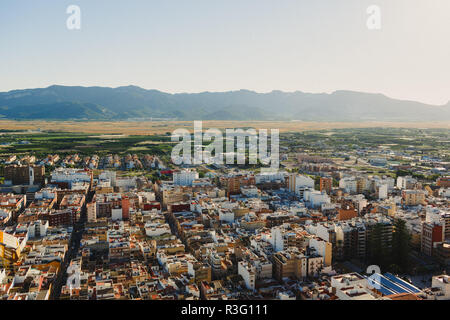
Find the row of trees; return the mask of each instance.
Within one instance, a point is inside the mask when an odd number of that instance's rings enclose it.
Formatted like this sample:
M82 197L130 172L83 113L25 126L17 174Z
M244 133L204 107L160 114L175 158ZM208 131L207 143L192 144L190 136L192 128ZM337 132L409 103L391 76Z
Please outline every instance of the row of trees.
M422 174L421 174L406 170L397 170L396 173L396 178L400 177L401 176L407 176L409 175L413 177L418 179L430 181L434 181L440 177L440 175L439 174L435 174L426 176Z

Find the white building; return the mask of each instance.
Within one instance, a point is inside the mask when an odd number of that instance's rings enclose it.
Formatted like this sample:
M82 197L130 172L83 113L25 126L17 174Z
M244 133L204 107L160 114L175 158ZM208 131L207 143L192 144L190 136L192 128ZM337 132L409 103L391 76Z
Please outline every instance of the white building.
M310 178L309 176L303 175L297 175L295 179L296 188L301 187L307 187L314 188L315 183L314 179Z
M241 193L245 196L249 198L258 198L259 196L259 191L257 187L253 186L245 186L241 187Z
M275 227L271 229L271 236L270 240L275 252L278 252L284 250L284 241L282 229L278 227Z
M339 182L339 188L343 189L348 193L356 193L357 191L357 182L355 178L353 177L344 177L346 178L342 178Z
M387 184L383 184L378 187L378 199L382 200L387 199L388 195L388 186Z
M332 245L332 244L317 237L318 238L311 238L309 242L309 247L314 249L318 255L319 255L324 258L323 259L323 263L325 267L327 267L331 265ZM326 261L326 257L329 257L329 261Z
M450 188L446 188L446 189L441 188L439 191L439 196L445 198L450 198Z
M49 221L38 220L30 223L28 227L28 237L31 238L39 238L44 236L47 234L47 230L49 226Z
M338 289L352 286L356 286L367 287L367 279L362 276L358 273L355 272L351 273L338 275L331 277L331 287L334 288Z
M339 300L377 300L377 299L372 292L368 289L358 285L354 286L353 286L336 289L336 293L335 293Z
M375 185L378 186L385 184L387 185L388 189L388 190L392 190L395 186L395 179L391 177L384 177L374 176L370 179L373 181L374 181Z
M112 208L111 211L111 217L112 221L122 220L123 218L122 213L122 208Z
M251 290L255 290L256 274L256 268L246 261L240 261L238 264L238 274L242 276L246 285L247 289Z
M137 188L136 187L136 182L137 178L135 177L119 177L121 178L116 178L114 186L119 187L127 191L131 189Z
M313 179L309 177L304 175L300 175L292 173L288 175L288 190L295 193L301 197L303 197L303 191L306 189L310 189L308 188L314 189L315 183Z
M431 206L427 206L426 209L426 222L429 223L440 223L441 221L441 211L439 208L435 208Z
M310 206L314 208L320 207L324 204L328 204L332 203L330 197L325 193L327 192L322 192L314 190L309 189L309 190L304 191L304 195L303 198L305 202L309 202Z
M199 173L195 171L185 170L183 171L177 171L173 173L173 181L174 185L187 186L192 186L193 181L199 179Z
M168 224L154 223L146 223L145 226L145 231L147 236L150 237L156 237L161 236L165 234L171 234L170 226Z
M35 193L35 198L36 200L49 199L54 199L56 196L56 191L55 191L51 189L43 189L40 191Z
M269 260L263 259L257 259L252 261L253 265L255 266L256 270L257 279L268 279L272 278L273 274L273 268L272 264Z
M311 225L307 227L307 231L312 234L313 234L322 239L325 241L329 242L330 240L330 233L332 233L333 232L335 228L334 224L330 226L323 224L318 224L316 225Z
M440 295L436 296L437 300L450 300L450 276L446 275L439 275L441 276L436 276L432 277L432 288L436 288L440 290L439 291Z
M114 171L105 171L100 174L98 179L99 181L99 185L106 187L112 186L113 188L116 184L116 172Z
M226 221L224 222L230 223L234 222L235 216L234 212L230 210L220 210L219 213L219 220L222 221Z
M140 192L138 193L137 193L139 201L139 203L141 203L145 200L146 202L150 202L155 201L156 197L154 192Z
M413 178L410 176L401 176L397 178L397 188L402 189L413 189L415 184L417 183L417 180Z
M52 172L51 177L51 181L54 182L68 183L70 187L73 182L86 182L90 183L91 179L91 175L92 173L93 172L82 169L62 168L57 168Z
M264 172L255 175L255 183L258 184L269 182L274 182L278 181L283 182L285 181L286 172Z

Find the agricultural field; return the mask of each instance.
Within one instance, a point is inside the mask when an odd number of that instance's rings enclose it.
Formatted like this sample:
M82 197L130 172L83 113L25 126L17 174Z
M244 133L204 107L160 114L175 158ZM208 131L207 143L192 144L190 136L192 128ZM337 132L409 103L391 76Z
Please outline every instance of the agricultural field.
M95 121L24 121L0 120L0 131L29 131L64 132L80 133L107 134L142 135L163 135L170 133L179 128L183 128L193 131L193 121L107 121L103 122ZM437 128L450 129L450 122L337 122L315 122L293 121L203 121L203 129L216 128L220 129L231 128L279 129L282 132L300 132L312 130L362 128L425 128L432 129Z
M141 152L153 154L164 154L171 150L172 143L169 136L162 136L158 135L150 136L129 135L106 136L98 134L86 133L50 132L4 132L0 134L0 155L21 154L32 154L38 156L43 156L54 153L65 154L71 154L78 153L84 155L90 155L94 154L101 155L112 153L137 153Z
M445 161L450 161L450 128L405 128L389 127L343 128L344 124L334 124L339 128L319 128L317 124L304 123L295 130L286 123L266 123L259 123L254 129L279 125L284 125L284 130L280 130L280 153L290 155L288 160L283 163L289 168L297 164L291 157L298 152L327 157L342 165L365 167L368 165L357 155L362 151L375 148L379 151L405 152L412 154L440 158ZM128 124L132 127L136 125L134 122L118 123L116 130L106 131L106 124L97 124L105 133L94 133L89 131L94 130L93 123L85 123L79 126L78 130L84 129L88 132L62 131L56 126L51 130L46 130L40 127L14 130L0 129L0 156L19 155L33 155L39 158L56 153L63 155L77 154L91 156L95 154L99 156L110 154L124 155L129 154L153 154L169 160L171 150L176 142L172 142L170 133L177 126L184 125L186 129L191 129L192 123L188 122L178 123L152 122L153 133L148 132L140 134L124 133L120 126ZM228 124L230 128L248 128L257 123L242 122ZM206 122L203 129L219 124L217 122ZM220 122L222 129L226 129L227 122ZM64 121L60 126L69 126ZM39 122L33 125L40 126ZM314 129L305 129L312 126ZM210 144L206 141L204 145Z

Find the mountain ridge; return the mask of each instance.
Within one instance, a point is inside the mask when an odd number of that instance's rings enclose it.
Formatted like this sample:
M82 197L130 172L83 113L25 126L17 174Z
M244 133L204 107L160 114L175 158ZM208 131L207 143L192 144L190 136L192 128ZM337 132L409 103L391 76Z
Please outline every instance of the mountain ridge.
M133 85L114 88L95 86L88 87L52 85L46 88L23 89L0 92L0 119L43 119L72 120L76 119L91 120L122 120L140 118L161 118L177 120L289 120L324 121L450 121L450 101L445 105L431 105L415 101L394 99L380 93L369 93L346 90L338 90L331 93L309 93L300 91L288 92L277 90L265 93L242 89L237 91L188 93L168 93L154 89L149 90Z

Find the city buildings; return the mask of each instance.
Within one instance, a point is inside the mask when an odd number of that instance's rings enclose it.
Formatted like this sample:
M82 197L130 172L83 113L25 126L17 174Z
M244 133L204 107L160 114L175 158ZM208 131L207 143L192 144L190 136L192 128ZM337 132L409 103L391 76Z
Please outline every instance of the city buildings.
M395 263L384 266L387 270L374 276L380 284L375 287L370 274L364 274L364 268L380 261L380 252L389 254L398 249L395 244L398 221L404 221L404 237L417 258L411 261L411 270L421 270L417 259L427 259L439 267L449 266L450 257L450 219L445 176L428 183L410 176L401 176L396 180L388 174L373 175L346 167L323 157L300 155L296 170L256 173L252 171L222 167L200 176L196 168L167 170L157 157L132 155L82 156L76 154L69 156L50 155L41 160L43 167L8 165L9 180L1 187L8 192L0 194L0 299L19 299L42 300L55 298L77 300L177 300L216 299L393 300L447 299L448 280L445 275L430 277L432 283L420 287L389 272ZM78 276L76 283L59 283L56 278ZM40 178L45 176L45 166L54 166L47 181ZM151 170L153 178L147 179L145 170Z
M198 179L199 179L199 175L196 171L192 171L184 170L182 171L175 171L173 174L173 181L174 185L185 186L192 186L193 182Z
M44 183L45 175L45 166L25 165L12 165L4 167L4 174L5 180L9 182L14 185L41 185Z

